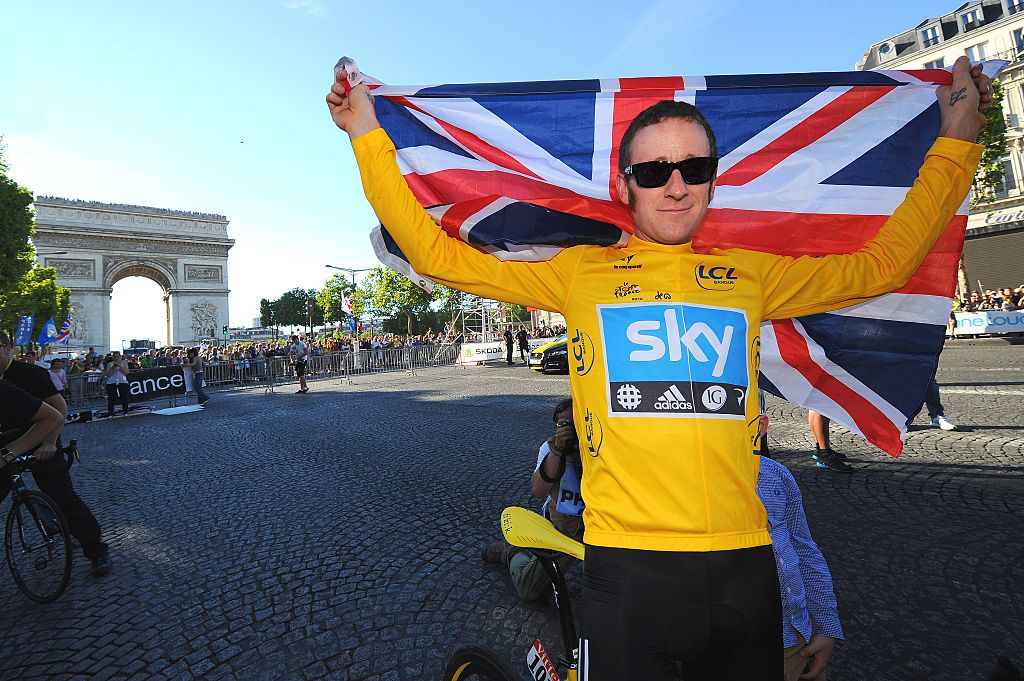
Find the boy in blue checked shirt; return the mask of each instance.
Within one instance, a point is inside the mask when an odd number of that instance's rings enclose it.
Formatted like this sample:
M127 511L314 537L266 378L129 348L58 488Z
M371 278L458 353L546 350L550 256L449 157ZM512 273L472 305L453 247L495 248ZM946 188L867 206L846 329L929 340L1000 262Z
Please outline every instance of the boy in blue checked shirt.
M828 660L837 641L843 639L830 572L818 547L811 537L802 505L802 497L796 481L784 465L762 456L756 490L766 510L779 579L782 603L785 681L808 680L825 681Z
M825 667L837 641L843 639L830 572L822 554L810 534L803 508L801 492L790 471L783 465L771 459L767 444L766 396L763 390L758 390L761 415L759 419L760 463L756 492L766 510L779 579L783 618L784 681L809 680L826 681Z

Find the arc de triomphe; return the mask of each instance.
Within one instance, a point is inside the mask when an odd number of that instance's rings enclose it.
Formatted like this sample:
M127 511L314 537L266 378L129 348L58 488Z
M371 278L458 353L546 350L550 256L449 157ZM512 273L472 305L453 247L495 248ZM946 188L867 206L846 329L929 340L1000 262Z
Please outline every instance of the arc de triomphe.
M228 324L228 251L235 242L227 236L228 219L221 215L37 196L34 202L36 213L34 243L40 264L55 268L58 275L57 284L71 289L72 333L70 347L84 349L91 345L104 353L110 346L110 298L113 285L125 277L140 276L153 280L163 288L167 318L166 339L156 339L175 345L188 345L205 338L219 336L222 324ZM120 349L120 339L115 339L114 349Z

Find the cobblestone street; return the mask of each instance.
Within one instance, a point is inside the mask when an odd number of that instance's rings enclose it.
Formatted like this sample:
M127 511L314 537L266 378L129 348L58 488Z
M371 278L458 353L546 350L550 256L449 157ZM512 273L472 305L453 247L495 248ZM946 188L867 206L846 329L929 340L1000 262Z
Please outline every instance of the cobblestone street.
M567 376L542 376L521 366L430 369L417 373L311 383L311 393L247 391L213 394L207 411L173 416L142 415L68 427L65 437L78 437L84 462L72 470L80 493L101 521L115 561L112 575L98 580L88 577L86 560L77 553L71 584L56 604L36 605L19 594L5 565L0 572L0 679L438 679L446 656L460 645L475 643L495 648L525 673L526 649L538 635L557 649L558 615L551 603L517 603L506 571L482 563L479 550L497 536L500 509L529 502L529 478L556 399L569 393ZM902 458L894 460L833 426L833 446L847 453L857 471L850 476L814 468L805 412L774 400L770 407L772 451L796 474L812 531L831 567L847 640L836 648L829 671L833 680L981 680L1000 653L1024 661L1024 346L958 342L944 350L938 375L947 416L963 427L950 433L930 428L919 415ZM579 597L580 573L570 572L571 590Z

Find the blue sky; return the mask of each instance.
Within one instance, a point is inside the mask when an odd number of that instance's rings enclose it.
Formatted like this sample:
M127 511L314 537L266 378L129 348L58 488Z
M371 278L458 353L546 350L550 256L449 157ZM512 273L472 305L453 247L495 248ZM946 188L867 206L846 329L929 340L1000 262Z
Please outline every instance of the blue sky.
M262 297L274 298L294 286L318 287L332 274L323 264L360 268L377 265L366 236L375 219L363 198L347 138L330 122L324 102L334 64L343 53L355 57L365 72L392 84L797 71L850 70L871 44L958 6L919 1L846 3L705 1L563 2L394 2L353 4L326 0L263 0L223 2L0 2L0 127L13 177L37 194L216 213L229 217L229 235L237 241L229 261L231 325L249 325ZM128 278L114 290L112 339L162 336L158 287Z

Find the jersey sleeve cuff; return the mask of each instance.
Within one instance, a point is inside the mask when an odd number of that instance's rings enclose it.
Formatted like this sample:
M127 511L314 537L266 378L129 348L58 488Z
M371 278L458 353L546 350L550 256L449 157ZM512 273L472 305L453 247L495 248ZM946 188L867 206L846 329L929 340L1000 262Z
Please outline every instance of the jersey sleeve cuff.
M972 169L976 167L980 161L981 155L984 148L983 145L950 138L939 137L928 151L927 156L940 156L948 159L962 167Z

